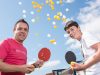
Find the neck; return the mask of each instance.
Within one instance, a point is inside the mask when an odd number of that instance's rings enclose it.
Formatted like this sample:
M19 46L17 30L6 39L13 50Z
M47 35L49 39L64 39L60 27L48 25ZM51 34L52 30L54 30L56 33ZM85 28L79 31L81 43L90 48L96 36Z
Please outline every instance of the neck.
M78 39L76 39L80 41L82 37L82 32L80 30L80 35Z
M18 42L22 44L24 42L20 40L15 40Z
M21 40L19 40L15 38L13 38L15 41L21 44L23 44L23 41Z

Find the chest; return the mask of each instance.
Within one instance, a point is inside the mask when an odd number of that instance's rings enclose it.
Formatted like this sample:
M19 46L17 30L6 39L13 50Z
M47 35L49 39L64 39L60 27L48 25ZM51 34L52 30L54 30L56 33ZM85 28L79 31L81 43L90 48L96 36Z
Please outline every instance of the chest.
M87 58L94 54L95 52L95 50L90 47L89 48L84 40L81 42L81 47L84 54L84 57Z
M7 54L6 59L5 57L5 62L12 64L25 64L27 60L27 52L25 48L23 46L19 45L16 45L12 44L14 45L10 44L9 51Z

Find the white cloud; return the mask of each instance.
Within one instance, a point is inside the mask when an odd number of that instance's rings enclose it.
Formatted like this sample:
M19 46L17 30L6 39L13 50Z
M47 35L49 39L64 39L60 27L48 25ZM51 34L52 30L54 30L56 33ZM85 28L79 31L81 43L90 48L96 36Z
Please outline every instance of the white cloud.
M71 38L68 38L65 44L68 45L69 45L75 42L75 40Z
M81 48L80 47L80 43L76 40L70 38L68 39L67 40L65 44L69 47L66 49L73 49L73 50Z
M76 42L72 44L70 46L71 49L78 49L82 46L81 45L78 41L74 41Z
M87 3L89 5L81 9L79 14L78 18L82 25L81 25L83 30L88 31L95 34L99 39L100 37L99 33L100 35L100 24L99 26L100 22L100 0L98 0L92 1L94 0L90 1Z
M68 34L64 34L65 39L66 38L70 36Z
M42 68L46 68L53 67L59 64L60 64L60 60L55 60L53 61L49 61L44 64Z
M45 62L43 66L42 65L41 69L46 68L53 67L59 64L60 64L60 60L55 60L53 61L49 61ZM36 61L32 61L28 62L28 64L31 64L35 62ZM34 58L34 60L35 60L35 59Z

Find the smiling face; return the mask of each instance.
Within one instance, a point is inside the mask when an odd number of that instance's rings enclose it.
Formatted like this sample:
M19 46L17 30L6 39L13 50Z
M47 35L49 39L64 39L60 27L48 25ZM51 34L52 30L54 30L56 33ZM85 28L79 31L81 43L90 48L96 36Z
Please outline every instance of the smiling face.
M16 26L13 31L14 33L14 39L17 40L17 41L22 43L26 38L28 34L29 29L27 24L22 22L20 22L16 24Z
M79 40L81 39L81 36L82 34L80 30L80 27L72 26L70 27L65 31L69 34L69 35L71 38Z

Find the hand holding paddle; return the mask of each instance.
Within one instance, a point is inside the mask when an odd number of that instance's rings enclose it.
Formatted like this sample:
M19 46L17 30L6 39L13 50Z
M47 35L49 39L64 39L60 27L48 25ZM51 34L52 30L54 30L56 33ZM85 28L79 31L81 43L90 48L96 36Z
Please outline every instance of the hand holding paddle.
M47 48L43 48L39 51L38 56L39 60L33 64L35 67L36 68L38 68L42 66L44 62L48 61L50 59L51 53L49 49Z
M44 61L42 60L37 60L36 62L31 65L34 65L35 68L39 68L42 67L43 63L44 65Z
M73 71L73 75L76 75L76 71L74 70L73 70L73 66L75 66L76 58L75 54L71 51L69 51L65 54L65 58L67 62L67 63L71 65L71 68Z

